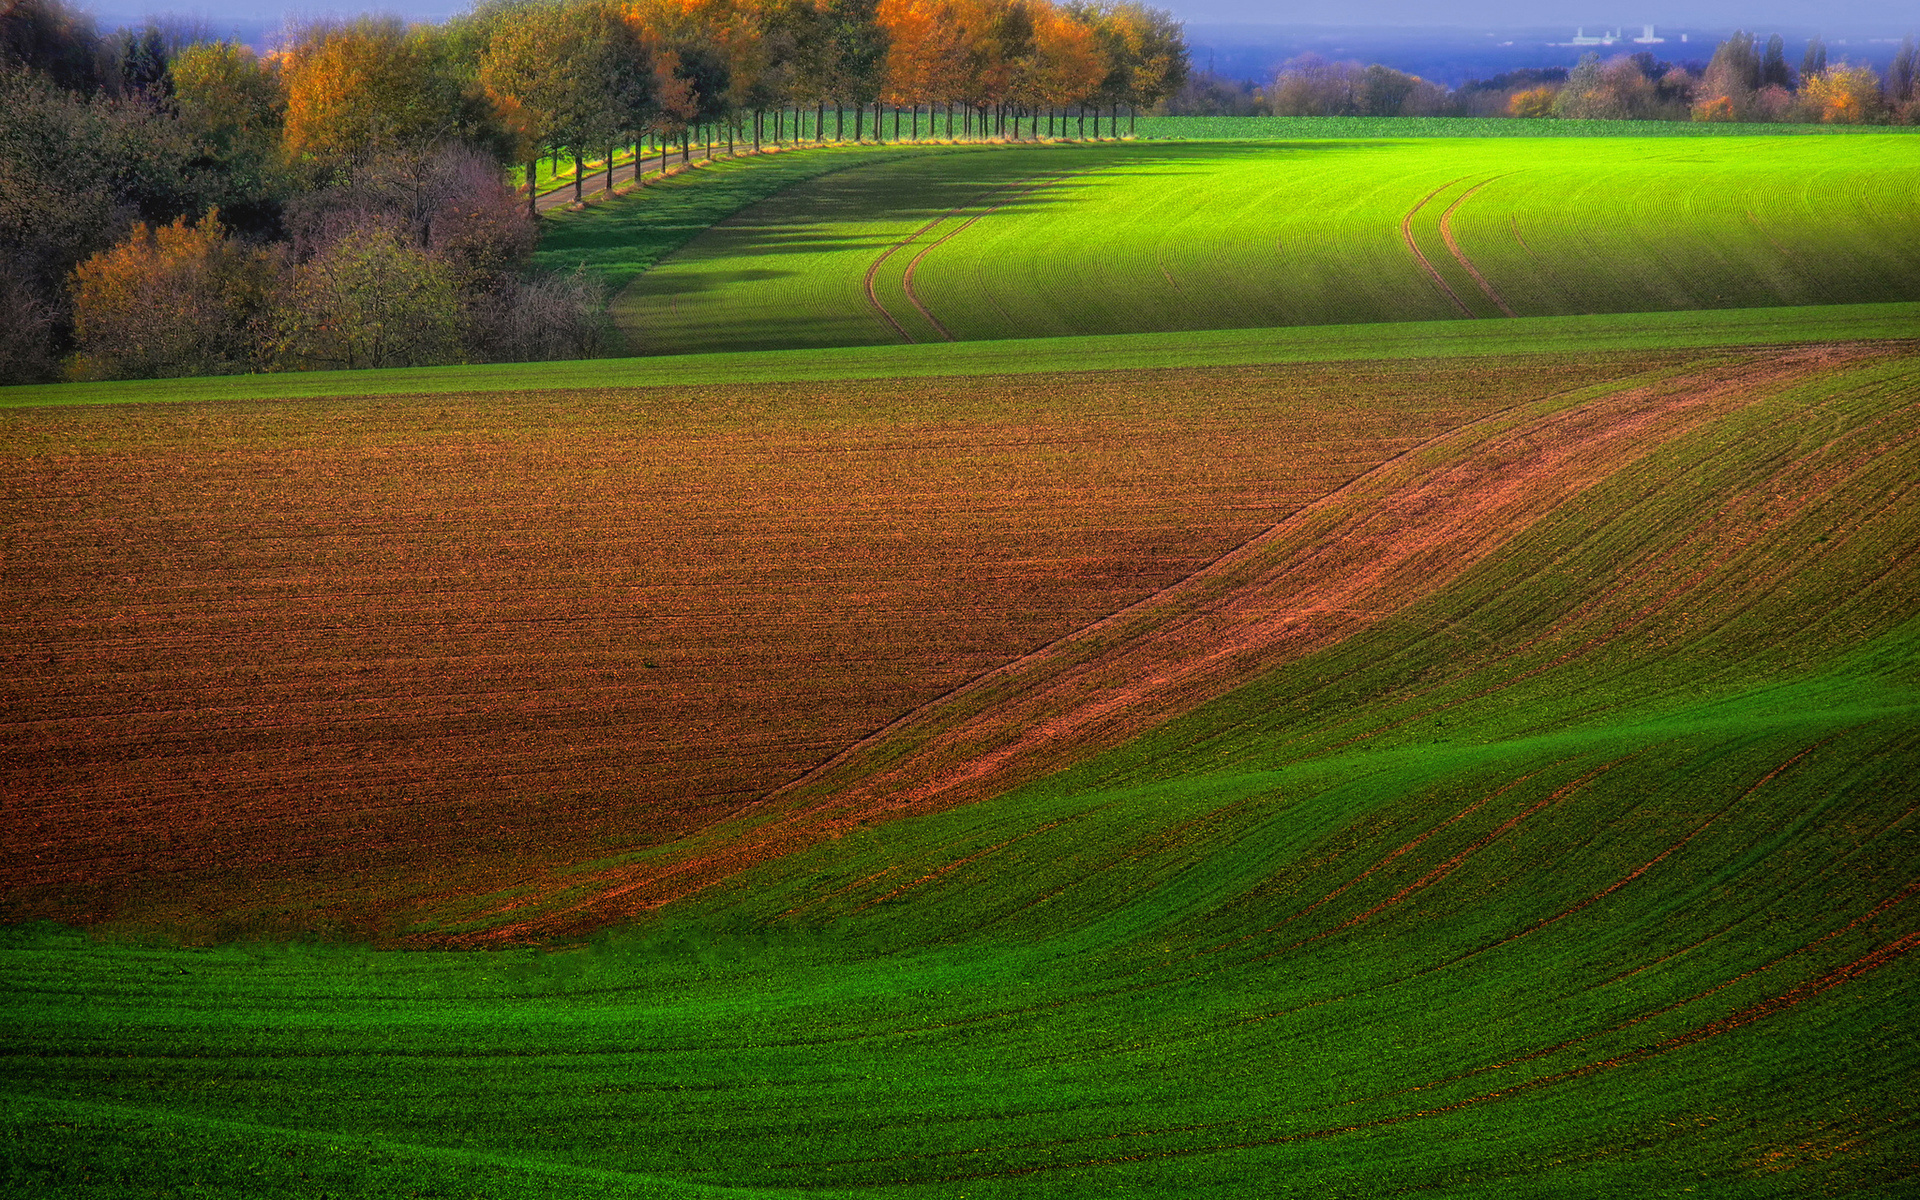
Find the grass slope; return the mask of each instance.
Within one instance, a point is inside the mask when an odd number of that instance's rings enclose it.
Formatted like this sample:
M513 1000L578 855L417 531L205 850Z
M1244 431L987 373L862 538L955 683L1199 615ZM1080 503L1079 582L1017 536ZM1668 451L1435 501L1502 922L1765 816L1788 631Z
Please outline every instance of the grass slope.
M979 803L861 827L751 868L638 932L565 953L395 954L320 948L169 950L103 946L57 932L16 934L5 946L7 1183L72 1196L413 1191L449 1195L1210 1196L1904 1195L1920 1175L1911 1016L1920 997L1920 721L1920 367L1885 354L1839 358L1797 379L1772 378L1709 419L1651 437L1640 452L1506 530L1502 546L1438 587L1131 740Z
M1058 145L908 156L799 184L712 227L640 277L615 301L614 318L634 349L662 353L1137 332L1443 320L1508 312L1528 316L1912 301L1920 251L1913 195L1898 182L1915 167L1920 141L1892 135L1845 138L1656 139L1443 139Z

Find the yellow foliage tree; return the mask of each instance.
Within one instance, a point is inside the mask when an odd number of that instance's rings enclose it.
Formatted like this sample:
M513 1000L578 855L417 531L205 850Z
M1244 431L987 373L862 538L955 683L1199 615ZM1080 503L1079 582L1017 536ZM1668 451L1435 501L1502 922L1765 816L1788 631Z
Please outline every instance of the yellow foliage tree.
M1843 62L1805 80L1801 92L1801 103L1815 119L1825 123L1844 124L1870 123L1881 118L1885 110L1879 78L1870 66L1850 65Z
M362 18L345 26L317 26L306 31L281 58L287 101L283 143L290 157L360 161L378 153L423 149L454 135L462 112L461 87L448 69L440 39L429 26L405 27L393 19Z
M213 42L193 45L180 52L169 65L180 119L222 154L243 146L273 144L279 140L286 104L277 73L261 62L248 47L237 43Z

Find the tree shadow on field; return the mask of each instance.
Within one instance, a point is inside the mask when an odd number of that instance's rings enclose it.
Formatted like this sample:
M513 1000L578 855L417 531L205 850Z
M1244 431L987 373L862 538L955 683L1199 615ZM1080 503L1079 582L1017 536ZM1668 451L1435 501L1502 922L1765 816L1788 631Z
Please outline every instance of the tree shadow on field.
M803 193L791 188L748 207L694 240L688 256L702 258L847 252L881 252L924 230L913 244L927 243L950 231L948 223L989 214L1033 214L1056 208L1063 213L1086 201L1089 190L1103 187L1102 177L1197 177L1216 172L1222 160L1271 160L1274 156L1385 148L1364 142L1298 141L1273 143L1172 145L1124 143L1007 148L1012 154L968 156L964 165L977 168L966 177L927 174L899 177L900 159L834 173Z
M763 281L795 275L798 271L761 267L744 267L730 270L704 270L679 273L674 276L672 289L660 291L659 296L680 295L718 290L735 284Z

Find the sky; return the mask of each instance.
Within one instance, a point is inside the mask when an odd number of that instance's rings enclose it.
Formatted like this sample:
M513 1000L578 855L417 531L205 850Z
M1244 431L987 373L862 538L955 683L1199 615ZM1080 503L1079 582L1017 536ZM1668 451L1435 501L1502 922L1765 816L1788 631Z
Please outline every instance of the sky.
M1258 30L1226 32L1221 26L1297 26L1327 25L1409 29L1447 27L1476 31L1594 32L1616 28L1635 30L1646 24L1724 34L1736 28L1804 33L1899 35L1920 30L1920 1L1904 0L1660 0L1343 0L1338 5L1302 0L1144 0L1166 10L1214 43L1227 38L1258 38ZM370 0L358 5L341 0L320 0L318 4L290 5L284 0L80 0L76 6L92 11L103 28L137 23L148 14L168 13L199 19L219 35L246 25L245 40L256 41L258 30L278 29L287 19L383 12L414 20L439 20L470 7L470 0Z

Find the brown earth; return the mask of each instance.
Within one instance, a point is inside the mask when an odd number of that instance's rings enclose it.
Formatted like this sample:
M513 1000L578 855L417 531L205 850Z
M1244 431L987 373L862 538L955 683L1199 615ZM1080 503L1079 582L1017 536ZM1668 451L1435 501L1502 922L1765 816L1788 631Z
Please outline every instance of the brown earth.
M647 848L700 838L941 696L977 697L981 679L1168 588L1414 446L1518 403L1622 373L1618 362L1101 373L951 381L11 411L0 419L0 507L5 511L0 702L0 913L217 931L451 932L456 922L540 934L514 918L629 888ZM906 783L910 809L994 784L991 772L952 789L937 774ZM1037 761L1088 745L1071 719L1035 729ZM576 925L633 911L616 899L565 918ZM870 785L851 805L892 809ZM1094 723L1117 732L1138 722L1129 715Z

